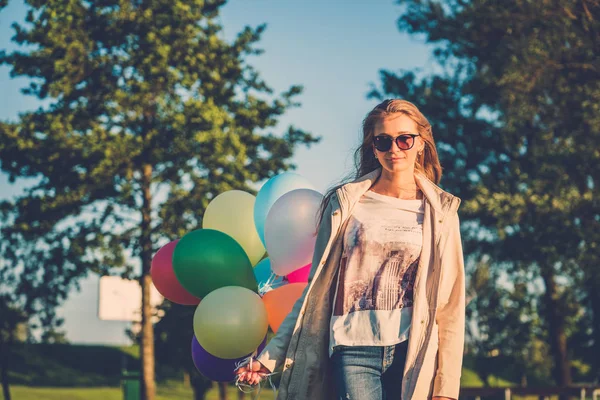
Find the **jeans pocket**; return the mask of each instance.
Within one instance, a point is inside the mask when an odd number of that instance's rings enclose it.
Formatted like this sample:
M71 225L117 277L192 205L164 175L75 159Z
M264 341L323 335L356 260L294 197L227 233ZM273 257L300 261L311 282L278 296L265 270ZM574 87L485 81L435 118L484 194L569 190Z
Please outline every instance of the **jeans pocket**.
M332 348L332 355L346 347L348 346L341 345L337 345Z

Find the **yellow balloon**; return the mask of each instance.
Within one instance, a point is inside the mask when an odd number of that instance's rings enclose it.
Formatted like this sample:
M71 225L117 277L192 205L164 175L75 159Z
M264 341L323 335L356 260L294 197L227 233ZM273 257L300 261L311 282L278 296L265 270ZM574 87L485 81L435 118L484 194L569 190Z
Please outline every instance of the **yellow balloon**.
M208 352L217 357L225 359L233 359L242 357L252 352L260 345L268 330L268 319L266 310L262 300L259 295L246 288L234 286L228 286L214 290L204 297L196 309L193 320L194 333L200 345Z
M256 200L255 196L243 191L237 190L232 190L223 193L214 198L209 204L205 211L203 219L203 228L218 230L234 238L241 246L245 251L252 265L255 266L262 258L266 251L260 239L255 226L254 217L254 205Z

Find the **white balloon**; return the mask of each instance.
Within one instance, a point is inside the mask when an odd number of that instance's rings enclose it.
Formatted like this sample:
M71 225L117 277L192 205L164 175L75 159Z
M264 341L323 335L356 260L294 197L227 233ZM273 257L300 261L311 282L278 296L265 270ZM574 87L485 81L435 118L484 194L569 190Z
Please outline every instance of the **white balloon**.
M257 232L263 244L266 244L265 233L266 219L271 208L278 199L284 194L294 190L303 188L310 189L315 189L308 179L294 172L285 172L271 178L262 186L257 195L254 210L254 219Z
M324 195L311 189L296 189L281 196L272 206L267 216L265 224L265 237L267 252L271 261L272 270L278 275L286 275L293 271L306 265L311 262L315 247L317 226L317 214Z

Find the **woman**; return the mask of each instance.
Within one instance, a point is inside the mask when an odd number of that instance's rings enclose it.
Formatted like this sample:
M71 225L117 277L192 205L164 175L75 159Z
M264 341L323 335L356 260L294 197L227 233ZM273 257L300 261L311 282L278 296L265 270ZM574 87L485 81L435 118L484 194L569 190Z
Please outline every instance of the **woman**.
M464 266L457 209L461 200L436 186L441 177L441 170L430 124L414 105L404 100L386 100L374 108L363 121L363 144L357 151L357 180L331 190L324 198L308 287L266 348L253 363L238 370L240 381L256 384L267 374L283 367L277 399L398 399L458 399L463 352L465 315Z

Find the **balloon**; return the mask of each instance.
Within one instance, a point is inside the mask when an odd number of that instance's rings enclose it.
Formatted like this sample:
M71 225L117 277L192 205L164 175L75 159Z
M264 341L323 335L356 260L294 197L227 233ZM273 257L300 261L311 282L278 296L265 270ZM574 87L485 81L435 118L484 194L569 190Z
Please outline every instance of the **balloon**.
M230 286L217 289L208 294L197 307L193 320L194 333L200 345L211 354L220 358L229 359L242 357L256 349L266 335L268 328L267 313L262 300L259 295L246 288L235 286Z
M173 270L172 256L178 240L175 240L162 247L153 257L151 265L151 274L152 280L157 290L166 298L174 303L185 305L196 305L201 301L189 293L183 288L177 279Z
M257 195L254 210L254 219L257 231L263 244L265 244L265 225L268 213L276 200L286 193L295 189L306 188L314 189L313 185L305 178L298 174L290 172L285 172L268 180L261 188Z
M256 198L252 195L243 191L237 190L230 190L219 195L212 200L208 205L204 214L202 227L206 229L215 229L227 234L237 241L245 251L252 265L256 265L265 253L265 249L257 233L254 221L254 208Z
M317 214L323 197L319 192L309 189L296 189L281 196L275 203L269 212L265 226L265 235L267 250L273 271L279 275L286 275L310 263L313 255L316 240L317 220Z
M267 312L269 325L276 334L279 327L285 318L291 311L295 303L301 296L308 283L292 283L272 290L263 295L263 301Z
M198 342L195 336L193 336L191 349L192 351L192 359L195 366L202 375L213 381L222 382L226 382L234 380L235 376L234 372L236 368L237 363L252 355L252 352L242 357L234 359L224 359L214 356L205 350ZM257 354L260 354L266 345L266 335L262 342L257 349Z
M240 245L227 234L211 229L200 229L188 233L177 243L173 255L173 269L178 280L184 288L194 296L202 298L214 290L226 286L241 286L257 292L257 286L249 259Z
M254 268L254 273L259 289L259 295L261 288L265 291L271 290L271 288L280 286L285 284L283 277L279 276L273 275L274 274L271 268L271 264L269 258L265 258L258 263Z
M305 266L290 273L286 276L287 280L291 283L297 283L308 282L311 267L311 263L310 263Z

